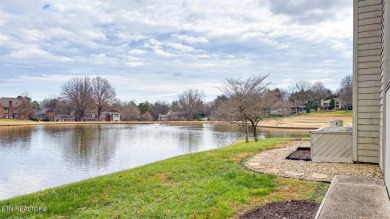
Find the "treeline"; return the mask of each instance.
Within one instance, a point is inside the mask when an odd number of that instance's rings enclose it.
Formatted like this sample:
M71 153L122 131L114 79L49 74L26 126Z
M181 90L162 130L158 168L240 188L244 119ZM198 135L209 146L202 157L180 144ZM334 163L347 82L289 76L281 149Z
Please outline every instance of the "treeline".
M204 101L205 96L204 92L196 89L190 89L178 94L176 100L169 102L162 100L152 103L147 101L139 103L132 101L122 101L117 98L115 89L107 79L98 76L93 78L87 77L80 77L72 78L64 83L61 88L61 94L48 97L40 102L32 101L28 94L24 94L17 97L25 104L18 110L25 115L23 118L33 118L39 115L47 120L53 120L58 115L70 115L71 111L75 109L75 121L81 121L84 115L87 110L94 110L100 119L102 112L117 112L121 114L124 121L152 121L158 120L160 114L167 114L169 110L180 113L182 120L220 119L218 113L227 108L226 102L231 99L232 94L227 92L227 84L220 88L222 94L218 96L212 101L208 102ZM350 75L342 79L338 92L333 92L329 89L325 87L324 83L320 82L311 83L307 81L300 81L293 84L286 90L277 88L273 89L268 88L269 84L261 80L261 86L271 94L272 103L287 103L293 106L304 106L309 110L316 110L321 108L321 100L326 100L338 98L342 101L344 109L351 109L352 105L352 76ZM234 89L250 89L251 81L247 81ZM231 86L240 82L238 79L227 79L228 85L230 80ZM254 111L262 108L257 104L255 108L250 109ZM252 80L257 77L251 77ZM270 107L267 101L267 106Z
M165 114L172 110L176 112L180 112L183 120L198 120L206 117L210 115L210 105L202 100L205 96L203 92L196 89L190 89L179 94L176 100L170 103L163 101L159 101L152 103L147 101L139 103L132 101L127 102L117 99L115 90L107 79L100 77L88 78L90 77L78 77L71 79L64 83L61 89L61 95L52 97L45 98L40 104L42 108L45 108L45 117L50 120L54 120L56 115L68 115L75 109L75 121L81 121L84 115L87 110L95 110L98 118L101 118L101 113L106 111L109 112L116 112L120 113L123 121L149 121L158 120L160 114Z
M312 110L316 110L321 108L321 100L331 100L331 105L330 109L335 109L334 100L335 98L339 98L342 103L342 108L346 110L352 109L353 82L352 75L348 75L342 79L339 88L336 92L333 92L329 89L325 87L324 83L319 81L312 83L302 80L295 83L289 87L289 92L285 91L281 92L285 97L290 102L297 106L305 106L308 112L312 109Z

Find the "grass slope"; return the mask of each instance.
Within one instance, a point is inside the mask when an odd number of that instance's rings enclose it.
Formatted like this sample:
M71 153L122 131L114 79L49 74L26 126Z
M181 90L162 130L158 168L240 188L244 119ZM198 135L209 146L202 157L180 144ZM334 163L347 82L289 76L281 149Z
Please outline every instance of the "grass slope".
M37 123L31 120L29 120L13 119L1 118L0 121L0 123Z
M0 206L47 206L47 212L32 212L0 211L0 218L140 218L224 218L234 216L241 212L270 201L280 201L292 199L308 199L320 201L327 188L326 184L288 179L254 173L244 169L241 164L243 160L263 150L287 143L288 139L265 139L257 143L253 142L246 144L241 142L219 149L176 157L140 167L55 188L46 190L33 194L22 196L0 202Z
M292 116L293 117L352 117L352 111L350 110L348 111L321 111L306 113L301 114Z

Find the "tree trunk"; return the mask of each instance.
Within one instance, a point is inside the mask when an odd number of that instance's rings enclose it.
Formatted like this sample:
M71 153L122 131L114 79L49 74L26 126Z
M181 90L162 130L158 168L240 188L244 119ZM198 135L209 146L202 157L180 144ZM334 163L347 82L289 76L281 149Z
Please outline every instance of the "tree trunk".
M248 126L247 121L243 121L243 126L245 130L245 139L246 143L249 143L248 130Z
M75 121L82 121L82 119L84 115L84 111L80 110L76 110L75 117Z
M75 121L80 121L79 111L77 110L76 109L75 116Z
M103 109L103 108L99 106L97 112L97 116L96 121L100 121L101 116Z
M253 130L254 138L255 142L258 142L257 129L257 124L258 123L254 122L251 121L252 128Z

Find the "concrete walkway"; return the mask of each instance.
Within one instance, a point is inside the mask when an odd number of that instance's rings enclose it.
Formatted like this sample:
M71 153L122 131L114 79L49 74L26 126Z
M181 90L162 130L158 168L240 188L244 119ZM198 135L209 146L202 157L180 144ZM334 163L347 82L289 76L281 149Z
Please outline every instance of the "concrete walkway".
M390 218L389 205L389 199L383 180L356 176L336 176L333 180L331 185L316 216L316 219L328 219L365 218L369 219L374 218L386 219Z

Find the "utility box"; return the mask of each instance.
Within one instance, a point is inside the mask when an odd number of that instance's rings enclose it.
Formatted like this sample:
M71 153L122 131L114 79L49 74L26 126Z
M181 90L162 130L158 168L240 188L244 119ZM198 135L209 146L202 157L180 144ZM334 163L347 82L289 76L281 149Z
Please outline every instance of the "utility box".
M311 158L313 162L332 162L353 163L352 152L352 127L342 127L343 123L342 120L333 120L329 122L329 127L325 128L321 128L310 132L311 134Z
M332 120L330 121L329 122L329 127L343 127L343 120Z

